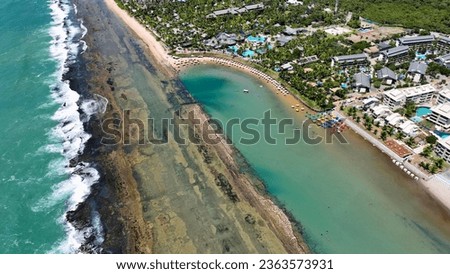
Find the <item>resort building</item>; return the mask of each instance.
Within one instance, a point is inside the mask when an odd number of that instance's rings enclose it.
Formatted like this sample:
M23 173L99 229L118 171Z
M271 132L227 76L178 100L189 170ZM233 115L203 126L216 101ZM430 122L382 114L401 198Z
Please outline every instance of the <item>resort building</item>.
M248 11L260 11L264 9L265 7L263 3L257 3L259 4L246 5L244 8Z
M388 124L395 127L404 122L404 118L401 114L397 113L392 113L392 114L386 117L385 119Z
M377 98L373 97L369 97L369 98L362 100L363 106L363 110L365 111L372 107L373 106L377 104L379 104L379 100Z
M387 42L380 42L377 46L379 50L380 51L384 51L389 49L393 47Z
M407 100L412 101L416 104L422 104L430 102L433 96L436 91L432 85L429 84L420 86L404 88L400 89L394 89L387 91L383 93L383 100L386 105L393 109L396 109L401 107L405 104Z
M317 55L311 55L313 56L302 57L304 58L299 58L297 62L300 65L305 65L311 63L313 63L319 61L319 57L318 59Z
M380 52L379 60L384 62L386 63L399 62L403 62L407 60L408 60L409 54L409 46L399 46L397 47L385 50Z
M221 16L230 15L234 15L238 14L238 8L230 8L226 9L220 10L215 11L210 14L207 15L206 18L215 18Z
M363 53L359 54L349 55L346 55L333 57L331 65L332 67L337 66L343 67L352 66L357 66L362 65L360 66L367 65L368 63L368 58L367 54Z
M450 102L450 89L445 89L441 91L440 91L437 98L437 104L443 104L449 102Z
M232 33L232 34L222 32L210 39L204 40L203 42L205 46L217 49L227 47L233 46L237 44L237 42L240 42L244 40L243 36Z
M450 37L442 36L438 38L437 48L438 52L442 54L449 54L450 52Z
M445 55L444 55L437 58L436 61L438 63L443 66L445 66L450 69L450 53Z
M286 35L291 36L295 36L303 32L306 32L306 29L302 28L293 28L289 26L287 26L283 32Z
M370 82L371 82L370 76L364 73L361 72L354 75L353 78L354 81L353 86L358 92L362 92L362 93L371 91L370 90L371 86Z
M410 120L407 120L402 123L403 124L398 125L398 129L402 131L405 134L411 137L413 137L417 136L420 131L420 129L415 123Z
M292 63L288 63L284 64L280 66L281 70L283 70L292 71L294 69L292 65L290 64Z
M303 2L302 1L292 0L287 0L286 2L287 4L296 6L299 5L303 5Z
M429 103L431 100L436 91L434 87L430 84L426 84L428 85L417 86L415 87L411 87L400 89L405 95L406 96L406 100L411 101L413 101L416 105L420 104Z
M290 41L294 39L294 37L290 36L281 35L277 37L276 40L279 44L280 46L284 46L285 45Z
M424 36L420 36L406 37L399 38L398 43L399 41L399 45L408 46L409 46L415 49L427 49L432 47L434 40L435 42L435 37L432 35L428 35Z
M390 85L395 83L396 82L398 78L396 73L390 69L386 67L383 67L383 68L377 71L377 78L383 81L384 84Z
M450 104L448 101L447 103L441 104L431 108L432 113L431 114L427 119L431 122L445 129L449 129L450 127Z
M215 11L210 14L207 15L206 18L216 18L220 16L242 14L251 11L259 11L264 9L265 7L263 3L261 3L257 4L247 5L241 8L232 7L230 8Z
M393 89L383 93L383 102L392 109L396 109L402 107L406 101L406 97L404 93L401 90L397 89Z
M440 157L444 159L446 162L450 163L450 138L445 138L447 139L439 139L436 145L435 150L436 154Z
M380 105L373 106L371 109L372 113L374 117L382 117L384 118L392 114L392 113L391 109L387 106L383 104L378 104Z
M422 77L424 77L427 69L428 67L428 65L424 62L413 61L412 63L411 61L409 68L408 67L408 72L409 76L414 80L412 81L417 83L421 81Z

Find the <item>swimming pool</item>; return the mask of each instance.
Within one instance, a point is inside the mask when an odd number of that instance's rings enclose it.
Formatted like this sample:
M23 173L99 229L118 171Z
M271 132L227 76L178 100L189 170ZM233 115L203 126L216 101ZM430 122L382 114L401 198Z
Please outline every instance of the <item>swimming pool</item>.
M247 37L247 41L253 43L259 42L261 43L265 42L266 38L261 36L256 36L256 37L251 35Z
M428 115L432 113L432 112L429 107L418 107L416 110L416 115L414 117L410 118L410 120L416 123L420 123L423 119L422 117Z
M434 130L433 133L435 134L439 137L443 139L445 139L449 137L450 135L450 133L440 131L436 130Z
M410 120L416 123L420 123L423 119L421 117L415 116L411 118L410 119Z
M415 54L417 59L420 60L426 60L427 54L427 53L422 54L417 51L416 52Z
M416 110L416 116L419 117L420 117L431 114L432 112L430 108L428 107L418 107Z
M229 51L234 52L232 53L237 53L237 52L239 48L235 45L234 46L230 46L228 47Z
M255 54L255 52L251 50L245 50L242 54L243 57L248 57L252 58Z

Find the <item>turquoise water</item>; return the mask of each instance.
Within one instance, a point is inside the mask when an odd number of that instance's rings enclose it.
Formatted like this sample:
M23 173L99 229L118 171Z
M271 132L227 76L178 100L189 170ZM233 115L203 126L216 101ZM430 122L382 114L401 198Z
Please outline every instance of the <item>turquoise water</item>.
M438 136L443 139L445 139L450 136L450 133L440 131L436 130L432 131Z
M261 36L251 36L251 35L247 37L247 41L251 42L253 43L258 42L262 43L265 42L266 38Z
M422 121L423 119L422 117L426 115L428 115L432 113L431 109L428 107L418 107L416 110L416 115L410 119L414 122L417 123L418 123Z
M416 116L420 117L431 114L432 112L430 108L428 107L418 107L416 110Z
M304 113L294 111L274 94L263 87L261 82L239 72L214 66L198 66L190 69L182 74L181 78L186 87L212 117L218 119L224 123L233 118L262 118L264 112L270 109L273 118L295 117L295 124L287 127L285 133L272 134L278 143L273 145L260 141L252 145L247 145L240 142L241 138L248 139L253 137L236 127L232 133L227 133L252 166L259 177L264 180L268 190L276 199L288 209L303 226L307 242L315 252L326 253L450 253L450 227L448 217L403 173L397 169L390 159L352 133L345 134L349 144L340 143L311 145L301 141L294 145L285 145L283 139L292 136L293 128L300 128ZM312 125L311 136L321 136L324 130ZM263 129L262 125L250 126L262 135ZM248 89L250 93L244 93L242 89Z
M418 116L413 116L415 117L412 117L409 119L416 123L420 123L423 119L422 118Z
M256 53L252 50L245 50L242 54L243 57L248 57L252 58L255 54Z
M76 252L84 240L83 233L98 233L100 225L96 226L92 232L78 231L65 219L65 212L72 210L90 193L90 186L98 180L98 172L87 163L79 163L73 167L69 167L69 161L84 151L84 145L90 137L84 130L79 110L78 102L86 114L90 114L89 101L81 100L78 93L70 89L68 82L62 80L63 74L67 69L65 65L67 61L77 61L76 57L83 47L79 40L84 35L83 28L75 18L75 10L69 0L39 1L23 1L5 0L0 3L1 32L0 47L0 132L2 138L0 145L0 216L0 253L21 253Z
M44 148L51 142L48 134L57 123L51 119L57 108L50 96L49 84L53 81L56 63L50 57L49 48L50 38L48 31L52 19L46 1L29 1L25 4L21 1L5 0L0 2L1 33L0 46L0 122L0 134L2 138L0 145L0 216L0 253L42 253L51 251L57 242L62 240L65 234L62 224L58 220L64 212L64 202L60 201L48 207L41 200L52 193L52 187L68 177L50 172L49 165L57 163L62 158L57 154L47 153Z
M422 54L416 51L416 52L415 54L417 59L420 60L426 60L427 57L427 53Z

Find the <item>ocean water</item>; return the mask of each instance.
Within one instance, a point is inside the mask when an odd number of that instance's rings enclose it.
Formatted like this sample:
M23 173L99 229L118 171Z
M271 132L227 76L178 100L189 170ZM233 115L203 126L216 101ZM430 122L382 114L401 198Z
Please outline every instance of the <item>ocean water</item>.
M235 126L232 132L226 132L258 175L266 184L268 192L290 211L303 228L306 240L314 252L323 253L450 253L450 228L448 216L404 173L398 170L389 158L352 133L344 134L349 144L336 142L313 145L301 141L292 146L284 144L285 139L292 136L294 128L300 128L305 118L303 112L297 113L270 91L258 80L236 71L216 66L197 66L189 69L181 74L181 79L194 98L202 104L209 115L225 123L234 118L262 118L265 111L270 110L273 118L281 119L287 117L293 117L296 123L286 127L285 133L272 132L272 136L278 141L275 146L263 141L250 145L240 142L241 138L248 139L252 137ZM323 130L314 125L309 130L310 137L323 136ZM263 136L263 126L250 126ZM248 89L250 93L244 93L242 89Z
M70 64L77 61L77 57L86 47L81 40L86 31L75 17L76 8L67 0L32 1L2 0L0 4L0 91L0 217L0 253L63 253L76 252L84 240L84 235L94 233L95 229L88 228L84 231L76 231L72 225L66 222L65 213L71 210L89 194L90 188L98 179L97 171L88 163L69 166L69 161L84 151L84 145L90 136L85 132L83 123L88 121L92 101L82 100L77 92L70 89L68 81L63 81L63 74L67 71Z

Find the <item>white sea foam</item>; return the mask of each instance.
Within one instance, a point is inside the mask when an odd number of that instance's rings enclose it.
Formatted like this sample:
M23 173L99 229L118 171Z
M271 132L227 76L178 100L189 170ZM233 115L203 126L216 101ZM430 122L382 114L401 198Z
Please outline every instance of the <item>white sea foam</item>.
M49 4L53 21L49 31L53 39L50 44L50 55L58 63L54 75L55 82L50 85L54 102L61 105L51 118L60 123L52 129L50 139L58 143L45 146L44 150L50 153L61 153L62 158L49 164L47 177L59 176L68 174L69 178L55 186L49 196L42 199L31 209L35 211L42 211L64 201L67 207L67 211L74 211L79 204L85 200L90 193L92 185L99 181L98 171L89 163L79 162L75 166L71 165L70 160L75 159L84 151L85 145L91 136L85 132L84 125L81 119L80 111L86 113L87 119L97 111L103 109L102 105L95 100L82 101L77 91L71 89L68 81L63 80L64 75L72 63L77 61L78 54L84 52L87 47L85 42L81 40L87 32L81 21L75 22L71 18L77 10L68 0L50 0ZM77 230L72 224L66 221L65 214L60 220L64 225L67 235L51 252L61 253L77 253L87 237L95 234L98 245L103 240L103 232L98 214L93 212L92 227L85 228L81 231Z
M82 103L80 107L86 115L87 115L89 119L91 115L98 114L102 114L106 112L108 101L106 98L97 94L94 94L93 99L87 100L86 100Z

